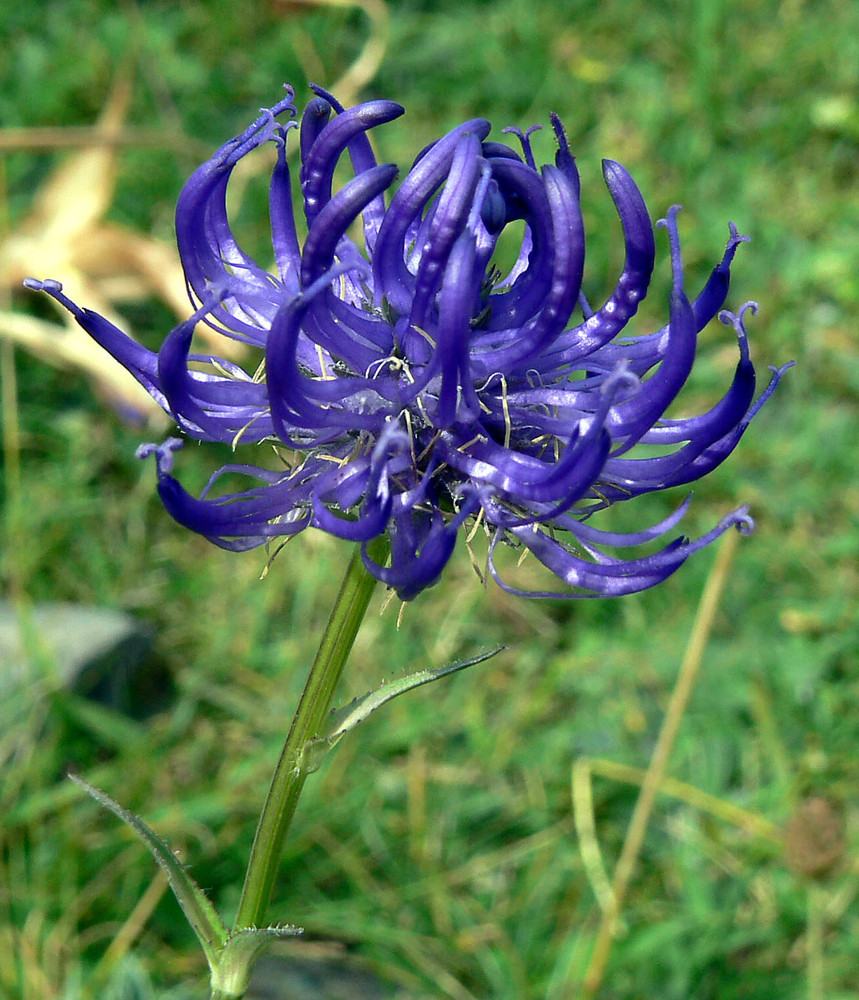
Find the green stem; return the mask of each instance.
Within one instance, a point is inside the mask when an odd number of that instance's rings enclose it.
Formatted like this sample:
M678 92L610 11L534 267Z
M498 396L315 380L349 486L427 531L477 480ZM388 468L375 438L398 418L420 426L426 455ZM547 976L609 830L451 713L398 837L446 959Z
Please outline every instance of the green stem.
M330 710L338 682L364 616L376 582L363 565L360 548L356 548L348 566L274 773L255 836L234 929L261 926L278 871L284 841L308 773L299 765L304 747L319 731ZM388 553L388 538L381 537L368 544L368 553L376 562L384 563Z

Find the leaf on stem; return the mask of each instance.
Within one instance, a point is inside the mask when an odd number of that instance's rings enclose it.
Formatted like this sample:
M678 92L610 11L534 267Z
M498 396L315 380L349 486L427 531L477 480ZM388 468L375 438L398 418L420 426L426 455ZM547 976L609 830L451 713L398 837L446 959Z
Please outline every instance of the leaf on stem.
M229 936L220 953L217 966L212 968L211 987L211 1000L237 1000L245 995L255 963L260 954L275 940L297 936L303 933L303 929L292 925L276 925L263 928L244 928L233 931Z
M70 773L69 778L134 831L149 849L156 861L166 872L170 885L185 915L197 936L209 962L210 967L213 971L220 962L220 957L229 939L229 932L208 897L192 878L165 841L160 838L146 823L126 809L105 793L78 776Z
M297 764L298 768L306 773L311 773L318 769L327 753L334 748L343 737L376 710L401 694L492 658L505 648L500 646L471 658L438 668L427 669L387 682L374 691L355 699L347 705L331 712L325 729L305 744Z

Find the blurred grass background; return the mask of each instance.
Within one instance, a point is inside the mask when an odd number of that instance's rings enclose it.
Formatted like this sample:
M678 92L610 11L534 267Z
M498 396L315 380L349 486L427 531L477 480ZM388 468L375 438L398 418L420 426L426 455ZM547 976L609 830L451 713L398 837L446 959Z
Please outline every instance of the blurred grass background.
M859 997L857 822L857 578L859 345L859 6L851 0L706 0L695 4L502 0L449 4L403 0L357 7L300 3L126 1L110 9L96 0L12 1L0 17L0 110L5 234L13 233L65 151L31 146L13 129L91 126L122 70L133 83L126 125L183 140L118 146L119 171L108 219L168 242L177 191L195 164L277 99L286 80L303 100L307 78L329 85L350 69L370 37L386 45L380 65L356 96L396 98L408 115L378 135L379 158L407 165L424 144L473 114L523 127L561 113L580 167L590 247L585 289L594 301L609 290L622 255L618 225L599 173L603 155L625 163L642 188L654 218L679 201L688 289L696 289L722 254L729 219L754 240L739 250L729 307L754 297L762 307L748 327L758 366L798 361L729 462L698 488L686 531L704 531L736 503L750 502L759 528L742 544L671 763L671 776L784 828L810 798L825 798L844 825L845 848L831 872L811 882L789 866L779 843L756 837L680 798L659 798L599 996L615 999ZM19 605L58 600L130 610L155 631L158 657L176 678L172 708L142 723L81 703L50 679L49 654L33 641L36 682L16 688L0 705L0 997L9 999L199 997L203 960L145 850L61 776L70 764L137 812L177 847L228 918L235 908L258 809L344 560L343 544L307 533L287 548L261 583L264 554L230 555L180 531L159 508L151 466L133 458L145 431L124 425L80 376L4 346L4 592ZM526 602L480 586L461 551L441 584L407 607L398 631L396 604L368 619L352 660L342 701L393 674L466 656L491 643L509 646L495 661L392 704L361 727L307 786L270 913L371 966L413 1000L564 1000L578 996L600 915L572 825L570 769L582 756L646 768L713 553L701 554L658 590L612 602ZM681 407L691 412L712 402L730 378L737 353L730 330L712 324ZM607 865L617 857L638 789L598 775L592 780L596 833ZM255 179L241 201L240 228L247 247L266 259L265 182ZM154 297L123 308L130 327L153 347L175 320ZM662 232L660 274L633 330L646 333L664 321L669 274ZM617 512L624 523L651 523L683 497L679 490ZM185 482L204 481L219 457L207 449L185 448L178 463ZM12 287L3 307L51 319L48 305ZM548 161L552 145L544 130L536 149Z

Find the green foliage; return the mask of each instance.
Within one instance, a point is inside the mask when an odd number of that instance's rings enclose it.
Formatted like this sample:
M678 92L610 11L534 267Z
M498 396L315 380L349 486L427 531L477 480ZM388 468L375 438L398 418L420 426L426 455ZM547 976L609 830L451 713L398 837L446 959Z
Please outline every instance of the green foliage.
M499 0L452 5L401 0L392 4L388 53L366 93L400 100L409 113L381 136L383 158L404 162L441 131L474 113L522 127L561 113L580 167L589 237L588 294L599 300L620 259L619 229L598 171L601 156L620 159L639 181L655 216L679 200L689 288L697 288L721 253L730 218L754 240L738 254L731 308L752 297L762 305L749 327L758 364L799 361L730 461L698 489L687 531L706 528L735 503L750 502L759 528L743 542L672 761L672 776L782 826L804 796L825 795L845 813L846 860L822 882L824 996L850 997L859 992L855 846L859 680L857 619L859 214L859 6L849 0L711 0L696 4ZM11 998L198 996L206 965L169 892L153 900L139 927L132 915L157 875L148 853L62 777L69 765L117 798L174 847L223 915L234 913L258 810L346 558L344 545L308 534L287 545L260 582L265 554L226 554L178 530L157 504L151 469L132 457L142 435L102 408L82 380L16 353L18 399L6 397L4 591L28 601L59 600L123 607L149 623L178 687L173 708L141 725L73 709L54 677L49 650L32 649L33 681L0 701L0 955L0 996ZM712 555L701 555L658 590L616 602L526 602L480 587L462 550L442 583L406 608L398 630L396 606L369 617L349 665L340 703L420 666L437 666L501 643L508 650L491 663L398 699L364 722L307 783L269 915L367 958L411 1000L567 1000L584 973L600 915L573 831L569 785L572 763L582 755L646 767ZM0 118L6 125L83 125L94 120L120 67L134 72L131 124L177 129L211 149L278 98L282 81L331 83L356 55L366 35L366 21L348 8L143 0L111 7L89 0L5 4L0 26ZM716 1000L806 996L808 884L788 869L780 849L680 800L662 796L648 832L604 985L604 997ZM187 149L125 149L113 219L166 237L177 192L195 161ZM691 411L714 399L735 365L733 334L715 323L703 335L697 380L678 406ZM597 776L593 788L597 837L609 868L618 855L637 789ZM19 151L5 155L11 222L23 216L51 158ZM253 252L266 247L265 190L251 187L240 212ZM210 449L186 448L180 460L185 481L202 484L219 462ZM664 243L662 268L637 329L663 322L669 277ZM140 335L155 343L169 320L155 305L134 311ZM637 502L636 520L664 515L678 496ZM20 446L8 433L10 410L20 420ZM551 143L544 129L535 146L548 159ZM104 954L125 933L126 948Z

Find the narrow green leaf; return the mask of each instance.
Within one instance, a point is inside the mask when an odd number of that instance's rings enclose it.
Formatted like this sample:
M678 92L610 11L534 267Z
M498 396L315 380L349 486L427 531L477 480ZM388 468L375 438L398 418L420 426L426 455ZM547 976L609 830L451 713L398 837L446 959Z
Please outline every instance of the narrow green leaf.
M298 765L303 771L310 773L317 769L328 752L335 747L342 737L384 704L406 692L487 660L501 652L505 648L501 646L475 657L438 668L426 669L386 683L374 691L355 699L347 705L331 712L324 730L305 744Z
M69 778L134 831L149 849L158 864L165 870L171 887L185 915L199 939L212 969L216 967L221 952L228 938L228 931L208 897L192 878L165 841L160 838L146 823L119 804L108 795L78 776L69 773Z

